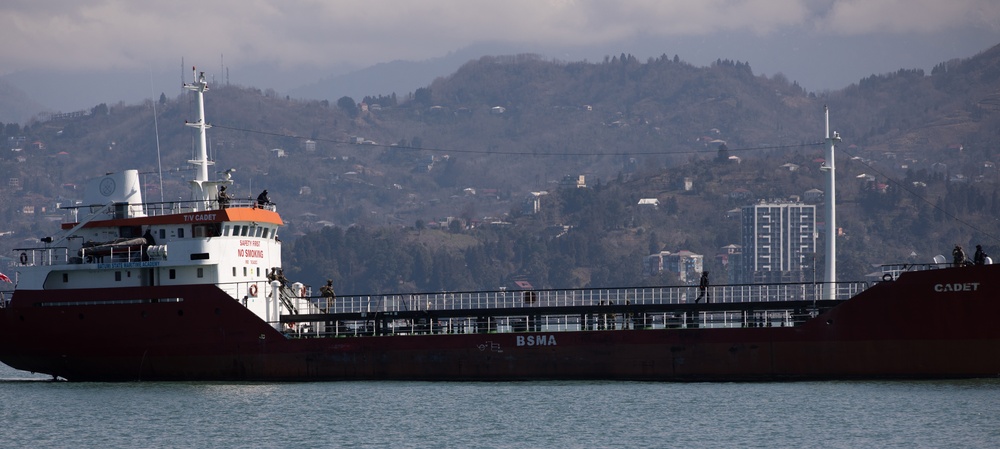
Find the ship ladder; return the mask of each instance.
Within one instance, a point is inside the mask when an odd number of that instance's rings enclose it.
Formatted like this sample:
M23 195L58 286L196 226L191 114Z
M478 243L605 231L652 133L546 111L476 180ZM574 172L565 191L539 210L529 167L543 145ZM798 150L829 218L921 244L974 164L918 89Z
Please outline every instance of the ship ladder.
M290 288L283 286L279 292L279 298L281 302L290 314L296 315L299 313L294 305L291 300L292 292Z

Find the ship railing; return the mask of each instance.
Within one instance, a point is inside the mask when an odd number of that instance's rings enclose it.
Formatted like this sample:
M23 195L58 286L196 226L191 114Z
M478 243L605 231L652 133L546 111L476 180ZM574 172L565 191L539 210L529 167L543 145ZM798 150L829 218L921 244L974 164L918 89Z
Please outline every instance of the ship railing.
M14 252L18 254L14 261L15 266L40 266L61 265L73 262L79 262L77 257L71 257L71 253L68 247L57 246L49 247L15 248Z
M144 213L148 216L158 216L193 212L208 209L223 209L217 200L204 201L198 200L187 200L184 201L147 202L142 204ZM258 208L276 212L276 205L273 203L259 204L256 199L250 198L231 198L225 208Z
M36 266L66 264L69 260L69 247L32 247L30 248L15 248L13 251L19 255L14 258L14 266Z
M180 200L176 201L146 202L139 204L131 204L115 212L117 218L129 218L131 210L140 211L146 216L159 216L186 213L223 208L217 200ZM255 198L231 198L227 204L226 208L258 208L277 212L276 203L259 204ZM99 213L113 205L83 205L79 206L66 206L62 209L73 210L87 209L91 214Z
M846 299L866 289L869 284L865 282L838 282L835 289L836 298L827 298L824 283L794 283L723 285L711 286L703 291L696 286L645 287L580 289L478 291L474 292L447 292L346 296L340 296L336 298L308 297L298 299L323 310L327 313L359 313L448 310L506 309L518 308L617 305L674 305L699 303L749 303Z
M878 272L874 275L884 281L892 280L898 278L903 272L923 271L947 268L953 266L953 264L945 262L940 263L901 264L889 264L881 265Z
M107 263L134 262L144 261L143 257L144 251L140 248L126 247L120 248L111 248L107 254L96 254L91 250L87 248L80 249L79 263ZM74 262L74 258L70 257L70 263Z
M287 335L301 338L375 335L475 334L534 332L557 332L591 330L689 329L708 328L796 327L819 314L819 309L776 308L748 311L705 311L645 313L610 313L526 315L442 317L422 319L383 319L385 326L377 326L372 319L363 319L316 322L294 320L292 326L285 329Z
M14 262L14 266L52 266L69 264L135 262L144 261L142 249L124 247L120 248L113 248L106 254L97 255L89 253L87 248L82 249L79 253L72 251L68 247L60 246L50 247L15 248L14 252L18 254Z

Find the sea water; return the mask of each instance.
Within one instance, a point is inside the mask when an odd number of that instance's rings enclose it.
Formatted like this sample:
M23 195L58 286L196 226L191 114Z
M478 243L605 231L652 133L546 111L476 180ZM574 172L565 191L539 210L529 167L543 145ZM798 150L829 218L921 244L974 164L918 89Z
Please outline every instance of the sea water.
M189 382L70 383L54 382L0 365L0 447L104 448L109 447L230 448L262 447L269 448L358 447L385 448L552 448L789 447L793 448L924 447L990 448L1000 446L1000 380L737 383L581 382L332 382L298 383Z

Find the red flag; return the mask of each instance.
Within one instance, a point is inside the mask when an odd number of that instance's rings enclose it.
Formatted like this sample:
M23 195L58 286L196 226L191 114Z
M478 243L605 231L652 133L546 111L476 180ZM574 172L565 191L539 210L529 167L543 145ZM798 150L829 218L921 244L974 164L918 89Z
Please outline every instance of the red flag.
M0 281L3 281L8 283L12 283L12 280L6 275L2 273L0 273Z

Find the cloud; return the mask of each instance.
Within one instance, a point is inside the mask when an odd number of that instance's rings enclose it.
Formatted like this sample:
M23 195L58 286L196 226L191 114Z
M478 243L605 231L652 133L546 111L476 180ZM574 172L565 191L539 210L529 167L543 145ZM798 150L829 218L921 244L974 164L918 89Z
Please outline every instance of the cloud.
M876 33L929 33L945 31L968 26L997 28L1000 24L1000 2L977 0L953 0L946 2L935 0L880 0L878 1L838 1L833 4L828 13L818 23L820 28L832 34L849 35Z
M0 34L6 49L4 63L6 70L33 69L103 70L111 67L136 69L167 60L217 61L221 54L234 63L324 67L346 62L359 66L397 59L423 60L479 42L583 46L619 41L641 36L706 36L719 33L750 33L763 36L792 31L853 36L874 33L932 33L964 27L996 27L1000 20L1000 2L989 0L829 0L821 2L806 0L625 0L614 2L599 0L529 0L487 1L451 0L336 2L317 0L209 0L191 3L117 0L65 0L61 1L9 0L0 5L0 16L5 18Z

